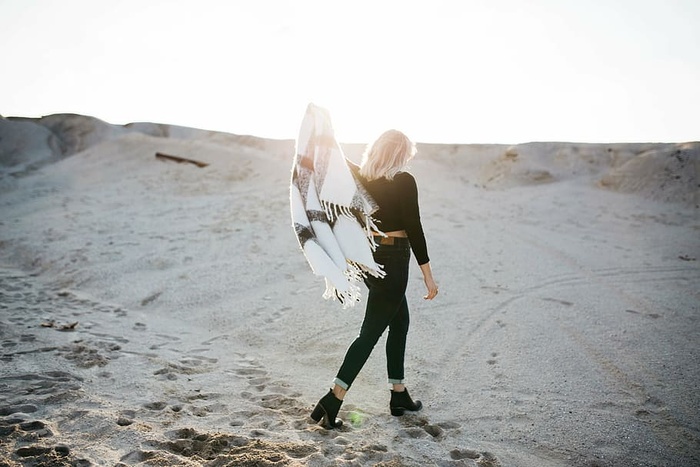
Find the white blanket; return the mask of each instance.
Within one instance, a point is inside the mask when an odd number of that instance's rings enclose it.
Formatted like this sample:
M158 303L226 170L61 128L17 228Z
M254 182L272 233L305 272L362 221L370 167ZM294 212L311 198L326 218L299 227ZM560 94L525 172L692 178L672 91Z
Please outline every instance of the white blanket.
M372 240L371 231L380 232L374 223L371 215L378 207L354 176L335 137L328 111L313 104L309 104L302 122L296 145L296 152L292 169L290 192L291 215L294 229L301 248L314 274L323 276L327 285L323 298L338 299L344 308L354 306L361 298L359 283L366 274L383 277L381 266L375 263L371 252L376 246Z

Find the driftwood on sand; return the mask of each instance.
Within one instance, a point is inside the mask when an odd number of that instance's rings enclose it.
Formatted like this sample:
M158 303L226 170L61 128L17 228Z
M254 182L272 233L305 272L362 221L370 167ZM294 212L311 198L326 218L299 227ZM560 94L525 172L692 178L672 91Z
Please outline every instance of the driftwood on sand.
M178 156L170 155L158 152L156 152L155 158L163 160L172 160L179 163L188 163L193 164L201 168L208 166L210 164L203 162Z

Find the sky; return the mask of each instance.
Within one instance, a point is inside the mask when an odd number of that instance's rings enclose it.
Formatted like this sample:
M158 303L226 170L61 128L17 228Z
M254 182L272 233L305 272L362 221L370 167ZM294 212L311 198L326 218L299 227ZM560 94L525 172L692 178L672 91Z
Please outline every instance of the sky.
M400 129L416 142L513 144L534 141L617 142L679 142L700 140L700 0L351 0L0 0L0 116L38 117L56 113L75 113L93 116L114 124L148 121L271 138L294 139L309 101L329 109L338 139L345 142L367 142L388 128Z

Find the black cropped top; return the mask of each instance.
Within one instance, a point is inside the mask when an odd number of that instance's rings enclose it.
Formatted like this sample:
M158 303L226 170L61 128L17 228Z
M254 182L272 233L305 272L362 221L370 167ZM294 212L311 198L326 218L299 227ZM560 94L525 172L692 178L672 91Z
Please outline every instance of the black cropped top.
M412 251L419 265L422 265L429 262L426 242L420 218L417 186L414 178L409 172L400 172L391 180L383 178L367 181L359 174L355 165L354 170L364 187L376 202L379 208L373 215L374 219L378 221L378 227L384 232L402 230L406 231Z

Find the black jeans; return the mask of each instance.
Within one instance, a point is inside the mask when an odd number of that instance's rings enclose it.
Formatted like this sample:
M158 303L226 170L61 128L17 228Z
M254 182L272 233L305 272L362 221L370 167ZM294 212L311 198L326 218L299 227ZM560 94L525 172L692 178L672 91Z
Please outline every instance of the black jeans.
M410 252L410 245L406 238L395 239L395 245L378 245L374 253L375 262L382 265L386 274L384 278L366 277L365 283L369 289L364 319L359 333L348 349L334 382L345 389L349 388L366 362L379 339L386 329L389 328L386 344L387 367L389 383L404 383L404 359L407 335L409 327L409 312L405 295L408 279Z

